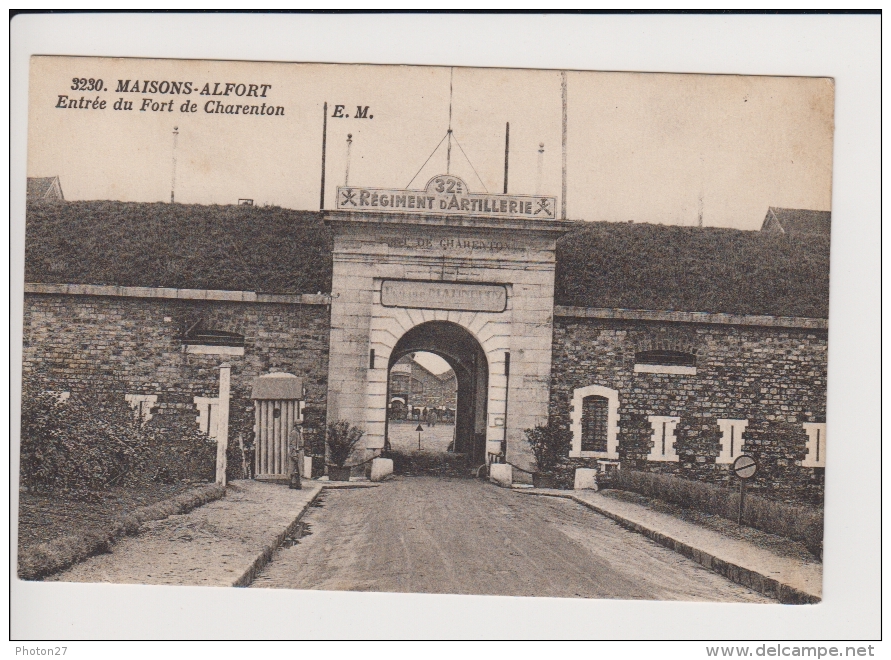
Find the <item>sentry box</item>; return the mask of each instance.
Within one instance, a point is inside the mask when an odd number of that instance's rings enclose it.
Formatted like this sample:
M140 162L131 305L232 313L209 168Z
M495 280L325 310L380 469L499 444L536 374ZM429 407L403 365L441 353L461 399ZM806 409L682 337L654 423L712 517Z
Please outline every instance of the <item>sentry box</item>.
M301 461L304 390L302 380L293 374L285 373L270 373L254 379L251 396L254 401L255 415L254 431L256 440L255 473L258 480L273 481L287 483Z

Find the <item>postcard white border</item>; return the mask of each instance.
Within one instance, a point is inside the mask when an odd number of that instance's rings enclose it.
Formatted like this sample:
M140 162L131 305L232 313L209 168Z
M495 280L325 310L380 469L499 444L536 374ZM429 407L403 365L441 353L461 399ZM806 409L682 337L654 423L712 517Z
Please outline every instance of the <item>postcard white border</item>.
M511 15L113 15L19 15L11 23L11 256L10 308L12 465L16 465L20 398L28 58L34 54L525 67L533 68L831 76L836 79L836 125L834 173L828 418L837 447L827 474L825 599L819 606L776 606L276 591L264 590L24 583L11 576L11 639L83 638L389 638L836 639L874 639L880 634L879 475L879 366L880 16L648 15L597 16ZM16 522L17 475L11 470L11 522Z

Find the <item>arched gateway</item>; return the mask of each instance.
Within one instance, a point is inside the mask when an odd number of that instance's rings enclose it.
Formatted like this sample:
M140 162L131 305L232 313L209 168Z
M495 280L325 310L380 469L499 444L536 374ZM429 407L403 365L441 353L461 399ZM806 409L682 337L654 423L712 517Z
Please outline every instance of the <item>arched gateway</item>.
M328 408L328 420L345 419L366 429L365 448L370 456L383 449L386 435L388 374L391 366L406 353L421 350L441 355L455 371L459 382L456 449L479 459L506 450L507 460L523 468L531 467L531 456L522 430L547 421L551 360L555 243L571 225L555 219L556 200L552 197L471 193L459 177L445 175L432 178L424 190L389 190L342 187L337 190L337 209L325 213L334 233Z
M407 354L424 351L438 355L446 361L454 372L457 380L457 395L455 439L454 452L468 456L476 466L486 459L486 430L489 368L485 350L471 332L453 321L434 320L417 325L403 335L396 343L390 354L388 372L398 360Z

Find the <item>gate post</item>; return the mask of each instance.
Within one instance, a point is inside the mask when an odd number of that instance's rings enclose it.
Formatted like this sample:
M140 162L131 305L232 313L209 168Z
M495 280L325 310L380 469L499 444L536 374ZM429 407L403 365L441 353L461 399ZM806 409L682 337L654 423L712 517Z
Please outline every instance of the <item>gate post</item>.
M230 376L231 368L229 363L220 364L219 388L219 397L217 430L216 483L225 487L227 462L226 457L228 441L229 408L230 390Z

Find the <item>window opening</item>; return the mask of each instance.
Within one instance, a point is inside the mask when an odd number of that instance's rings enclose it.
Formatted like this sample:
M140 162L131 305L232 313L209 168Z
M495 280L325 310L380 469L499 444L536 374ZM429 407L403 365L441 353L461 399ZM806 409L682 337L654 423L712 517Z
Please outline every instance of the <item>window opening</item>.
M569 456L576 458L593 458L615 460L619 458L618 449L619 395L618 391L597 384L574 389L571 404L571 425L572 443Z
M653 444L648 456L648 460L655 461L662 461L677 462L679 459L675 449L675 441L674 430L680 420L680 417L650 416L648 419L653 430L651 438Z
M635 364L660 365L696 367L696 357L694 354L685 352L668 350L650 350L635 353Z
M805 458L802 462L802 466L807 467L825 467L826 443L826 428L825 423L804 423L803 426L808 437L807 442L807 454Z
M592 451L607 452L609 401L606 397L594 395L583 398L582 404L582 451Z

